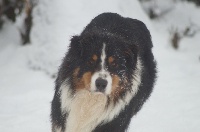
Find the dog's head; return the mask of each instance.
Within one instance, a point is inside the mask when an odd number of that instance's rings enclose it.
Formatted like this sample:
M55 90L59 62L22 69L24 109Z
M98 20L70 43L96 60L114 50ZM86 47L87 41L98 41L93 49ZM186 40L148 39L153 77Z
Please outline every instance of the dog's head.
M71 40L70 48L66 58L64 64L62 72L66 71L62 78L70 78L71 87L74 92L84 89L88 90L92 92L100 92L106 95L112 99L116 100L121 97L128 91L132 90L133 81L137 63L137 46L128 42L123 39L115 37L104 35L82 35L80 36L74 36Z

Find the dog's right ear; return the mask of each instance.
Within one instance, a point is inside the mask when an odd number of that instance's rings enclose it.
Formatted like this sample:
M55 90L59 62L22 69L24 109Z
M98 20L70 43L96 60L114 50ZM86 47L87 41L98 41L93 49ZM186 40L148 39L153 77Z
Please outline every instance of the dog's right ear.
M70 47L69 52L70 52L74 55L80 57L82 56L83 52L83 47L81 41L80 36L73 36L71 39Z

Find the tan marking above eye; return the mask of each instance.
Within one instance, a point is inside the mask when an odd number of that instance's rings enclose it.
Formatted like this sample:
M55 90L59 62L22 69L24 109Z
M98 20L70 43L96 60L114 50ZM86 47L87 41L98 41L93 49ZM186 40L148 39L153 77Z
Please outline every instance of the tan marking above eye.
M96 61L97 61L98 58L97 55L94 54L92 57L93 60Z
M108 61L110 65L114 60L114 56L113 58L112 56L108 58Z
M118 67L118 65L115 60L115 58L111 56L111 57L108 58L108 62L111 67Z

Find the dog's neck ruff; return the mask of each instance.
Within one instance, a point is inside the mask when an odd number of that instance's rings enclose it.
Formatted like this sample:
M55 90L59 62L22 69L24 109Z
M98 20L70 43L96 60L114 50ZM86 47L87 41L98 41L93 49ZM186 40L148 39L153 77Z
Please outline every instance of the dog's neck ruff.
M119 115L119 114L125 107L125 106L129 104L131 100L135 95L136 94L141 83L142 67L141 61L139 57L137 58L137 62L136 69L134 75L135 75L133 80L132 83L132 89L126 93L125 97L123 99L119 99L115 104L111 101L107 107L106 107L101 111L100 111L98 115L94 115L93 120L89 121L90 124L86 125L83 127L80 126L79 129L81 129L82 132L90 132L95 129L95 127L99 125L100 123L104 124L110 121L115 117ZM76 118L76 116L74 115L70 115L71 111L71 109L73 106L74 100L78 100L76 94L74 96L70 87L70 84L67 83L67 79L65 82L63 82L60 88L60 96L61 108L63 115L67 113L69 118L66 119L66 128L65 132L73 132L74 128L72 128L72 126L76 127L76 124L72 124L75 123L71 120L74 118ZM87 118L84 118L86 121L87 123Z

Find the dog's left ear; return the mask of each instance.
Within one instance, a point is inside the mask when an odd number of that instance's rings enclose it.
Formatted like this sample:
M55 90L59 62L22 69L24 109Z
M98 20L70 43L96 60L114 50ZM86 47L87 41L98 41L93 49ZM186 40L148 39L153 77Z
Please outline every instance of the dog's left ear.
M78 57L82 56L83 52L83 46L81 42L80 36L73 36L71 39L70 47L69 52L73 52L71 53L78 56Z

